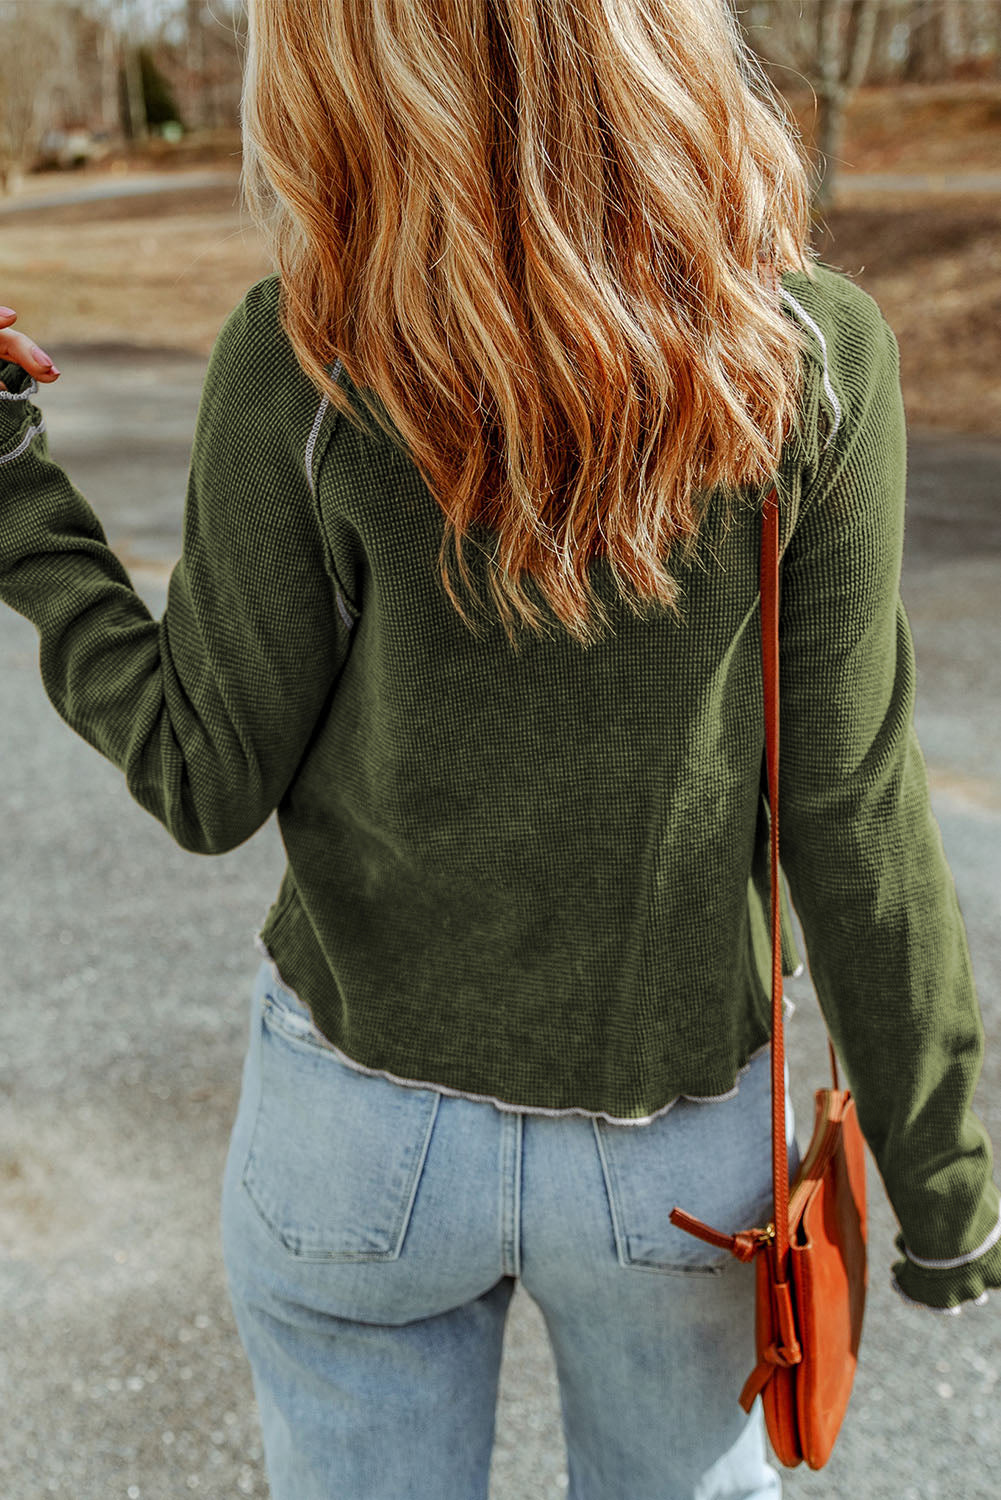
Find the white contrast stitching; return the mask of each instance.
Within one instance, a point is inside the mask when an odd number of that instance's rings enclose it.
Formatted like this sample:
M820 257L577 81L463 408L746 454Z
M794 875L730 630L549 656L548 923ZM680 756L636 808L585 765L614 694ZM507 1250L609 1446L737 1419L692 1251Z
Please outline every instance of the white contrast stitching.
M18 458L26 449L34 438L46 430L45 418L42 418L38 424L29 428L19 445L8 453L0 456L0 464L8 463Z
M905 1246L905 1253L908 1259L919 1267L930 1269L953 1269L968 1264L986 1253L1001 1237L1001 1211L999 1213L998 1221L982 1243L975 1250L953 1258L944 1260L923 1259L916 1256Z
M330 402L329 397L325 395L322 399L318 408L307 443L305 458L306 472L311 494L315 496L315 488L312 470L313 453L322 421Z
M330 397L326 395L321 399L307 442L305 457L305 467L311 494L315 496L315 488L312 470L313 453L325 413L330 404ZM343 367L342 361L338 358L331 370L331 377L335 384Z
M836 395L830 378L826 340L817 324L794 297L783 287L780 289L783 299L795 309L815 335L820 344L823 358L823 382L825 391L834 410L835 418L834 426L825 444L825 448L830 445L840 425L841 419L841 407Z
M343 1064L364 1075L383 1078L400 1086L435 1091L447 1096L490 1104L504 1112L552 1117L579 1116L589 1119L602 1119L615 1126L644 1126L663 1116L682 1098L695 1103L712 1103L735 1097L739 1092L739 1082L728 1094L717 1096L678 1095L659 1110L647 1116L630 1118L614 1117L603 1111L594 1112L574 1107L564 1109L518 1106L494 1097L450 1088L439 1083L403 1078L384 1070L367 1067L345 1054L328 1040L313 1023L309 1022L310 1034L316 1042L332 1052ZM272 956L258 931L254 938L255 949L269 962L275 981L308 1012L309 1008L297 993L282 978ZM769 1042L754 1051L738 1073L738 1078L748 1071L752 1061L769 1048Z

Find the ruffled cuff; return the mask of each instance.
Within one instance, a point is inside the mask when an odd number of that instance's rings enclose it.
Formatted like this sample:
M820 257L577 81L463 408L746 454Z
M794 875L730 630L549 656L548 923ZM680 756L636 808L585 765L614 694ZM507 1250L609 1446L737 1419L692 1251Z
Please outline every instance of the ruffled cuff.
M38 391L37 381L20 366L12 362L2 361L0 365L0 380L8 389L0 391L0 403L12 403L25 402ZM7 413L7 408L0 406L0 412Z
M45 431L45 420L38 408L31 404L31 399L38 391L37 381L19 366L11 362L0 362L0 379L7 388L0 391L0 466L9 463L21 457L28 449L34 438Z
M890 1281L891 1287L901 1299L908 1304L935 1315L960 1316L963 1311L972 1307L985 1305L989 1300L989 1293L985 1290L978 1296L959 1305L944 1307L932 1306L926 1303L917 1301L906 1294L891 1270Z
M958 1314L963 1304L982 1305L986 1302L988 1289L1001 1289L1001 1212L984 1240L970 1251L948 1259L934 1260L921 1258L909 1251L901 1232L895 1238L895 1246L906 1257L892 1265L891 1284L902 1298L933 1311Z

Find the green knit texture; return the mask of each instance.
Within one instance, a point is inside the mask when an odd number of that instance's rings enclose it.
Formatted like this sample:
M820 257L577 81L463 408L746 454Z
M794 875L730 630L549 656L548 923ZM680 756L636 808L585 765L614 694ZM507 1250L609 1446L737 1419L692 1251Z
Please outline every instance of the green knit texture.
M123 771L131 793L186 850L219 855L248 839L276 810L289 866L261 934L285 982L307 1003L321 1032L351 1060L393 1076L525 1107L643 1120L679 1095L719 1096L771 1033L758 571L760 493L710 498L696 558L679 567L683 613L627 609L599 565L594 575L613 628L587 648L554 625L512 644L488 615L474 634L459 618L439 583L442 516L404 448L322 406L279 325L277 277L254 285L220 331L207 372L193 445L182 550L159 622L140 600L92 510L51 455L22 371L0 365L12 398L0 401L0 597L37 627L44 688L65 722ZM904 522L905 434L896 343L876 304L837 271L783 278L808 331L801 419L781 459L781 787L783 870L804 932L812 978L908 1252L943 1260L978 1252L998 1226L990 1143L970 1105L982 1063L983 1033L964 928L913 725L915 658L899 587ZM965 1299L1001 1281L996 1253L958 1269L899 1276L917 1300Z

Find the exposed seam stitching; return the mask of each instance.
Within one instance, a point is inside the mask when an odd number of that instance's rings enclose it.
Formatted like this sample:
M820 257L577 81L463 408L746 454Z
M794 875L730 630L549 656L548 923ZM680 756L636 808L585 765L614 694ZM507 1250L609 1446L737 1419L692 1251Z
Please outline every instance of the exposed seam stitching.
M311 495L315 496L315 488L312 470L312 464L313 454L319 431L326 410L330 403L329 396L324 395L317 410L307 443L305 455L305 467Z
M30 428L16 448L10 452L0 456L0 464L8 463L18 458L26 449L34 438L46 430L45 418L42 418L38 424Z
M335 599L338 611L346 627L349 631L353 629L355 622L348 612L343 599L339 590L335 591Z
M312 470L312 463L315 446L326 410L331 405L329 395L324 395L317 410L307 443L305 455L305 467L311 495L315 496L315 488ZM335 384L343 367L342 361L338 358L331 370L331 377Z
M520 1277L520 1211L523 1128L520 1111L503 1124L500 1140L501 1167L500 1174L500 1228L502 1273L509 1276Z
M0 400L17 401L29 400L32 396L38 392L38 384L34 377L29 377L29 385L27 389L19 392L15 392L8 390L0 391Z
M496 1109L509 1113L534 1115L554 1118L577 1116L593 1120L603 1120L614 1126L641 1126L649 1124L668 1113L681 1098L694 1103L715 1103L737 1096L739 1092L739 1078L747 1072L754 1060L771 1046L769 1041L753 1052L743 1067L738 1070L738 1082L730 1092L717 1096L678 1095L655 1113L642 1117L615 1117L603 1111L594 1112L575 1107L552 1109L539 1106L518 1106L491 1096L455 1089L440 1083L402 1078L386 1070L371 1068L348 1056L327 1039L311 1021L310 1032L318 1044L330 1051L346 1066L367 1076L380 1077L404 1087L435 1091L451 1097L492 1104ZM276 982L291 995L308 1012L309 1008L295 990L283 979L269 950L258 931L254 938L255 949L269 961Z
M905 1254L910 1261L920 1267L930 1269L953 1269L968 1264L986 1253L1001 1237L1001 1212L1000 1210L998 1220L981 1245L972 1251L951 1259L941 1260L922 1259L913 1254L905 1245Z
M524 1160L524 1115L516 1116L517 1124L517 1133L515 1145L516 1157L516 1169L514 1187L515 1192L513 1234L513 1274L518 1279L522 1279L521 1233Z
M823 358L823 380L824 388L835 414L834 426L825 443L825 449L832 442L841 422L842 411L830 378L826 340L818 325L795 298L783 287L779 289L783 299L795 309L815 335L820 344Z

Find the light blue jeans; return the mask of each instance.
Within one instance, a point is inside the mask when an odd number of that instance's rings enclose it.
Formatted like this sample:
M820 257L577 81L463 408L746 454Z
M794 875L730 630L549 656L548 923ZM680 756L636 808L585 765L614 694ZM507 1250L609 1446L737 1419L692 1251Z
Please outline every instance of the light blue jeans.
M264 962L254 988L250 1043L223 1186L223 1248L234 1312L254 1379L273 1500L486 1500L505 1316L517 1279L543 1312L557 1364L571 1500L769 1500L781 1494L779 1476L767 1461L760 1401L747 1418L736 1399L754 1360L754 1268L673 1228L667 1216L676 1203L723 1230L743 1228L770 1218L770 1069L767 1049L752 1061L734 1098L712 1103L679 1102L665 1115L644 1126L615 1126L580 1116L526 1115L357 1072L317 1040L306 1011Z

